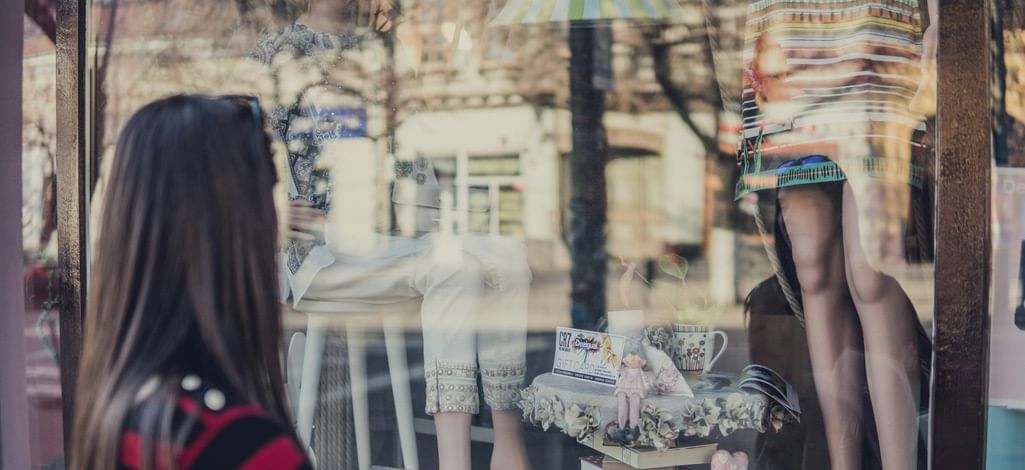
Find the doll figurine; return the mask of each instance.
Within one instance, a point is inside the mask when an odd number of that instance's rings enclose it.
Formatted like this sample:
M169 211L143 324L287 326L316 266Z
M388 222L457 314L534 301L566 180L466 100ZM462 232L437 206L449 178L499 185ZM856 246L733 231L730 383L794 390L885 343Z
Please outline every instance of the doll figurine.
M633 353L627 353L624 358L620 367L616 388L614 393L618 400L618 428L610 433L610 437L616 441L627 443L636 441L640 435L640 400L645 397L648 385L643 369L647 361L640 355Z

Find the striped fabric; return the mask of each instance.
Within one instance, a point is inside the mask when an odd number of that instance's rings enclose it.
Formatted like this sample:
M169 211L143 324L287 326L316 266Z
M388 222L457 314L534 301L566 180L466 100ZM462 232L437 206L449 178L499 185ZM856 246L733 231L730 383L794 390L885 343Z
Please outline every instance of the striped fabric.
M178 398L178 405L172 421L172 428L175 435L184 437L183 442L173 445L174 468L180 470L216 470L229 469L252 470L313 470L303 451L299 449L288 429L270 418L257 406L229 402L215 410L205 404L204 395L210 389L205 387L193 392L186 393ZM144 453L150 452L157 470L169 470L162 457L167 452L167 443L162 442L146 445L139 431L141 421L155 419L159 397L153 396L136 406L127 420L120 446L120 470L139 470L142 466Z
M665 20L679 17L680 9L677 0L509 0L492 21L492 26L570 21L596 21L618 19Z
M925 129L922 117L914 114L909 106L921 79L922 27L918 0L758 0L749 5L744 51L743 129L738 164L742 168L736 197L757 190L862 177L897 179L918 186L922 181L922 169L913 163L924 148L920 141ZM811 155L822 155L831 161L778 168L782 163Z

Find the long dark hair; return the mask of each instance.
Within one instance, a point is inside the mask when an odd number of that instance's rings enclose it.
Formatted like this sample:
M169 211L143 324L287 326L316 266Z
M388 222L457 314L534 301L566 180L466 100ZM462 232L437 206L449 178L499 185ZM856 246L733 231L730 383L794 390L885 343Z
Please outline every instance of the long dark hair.
M279 353L282 336L276 265L277 218L272 195L276 177L269 137L264 130L258 107L246 106L237 99L196 96L175 96L147 104L130 119L119 138L103 202L84 332L84 347L78 383L71 464L73 469L116 468L123 425L144 383L152 377L160 379L156 394L163 409L141 423L144 468L153 466L155 442L174 444L185 436L172 436L171 422L181 379L188 372L213 380L238 399L262 407L268 416L287 426L290 420L286 406Z

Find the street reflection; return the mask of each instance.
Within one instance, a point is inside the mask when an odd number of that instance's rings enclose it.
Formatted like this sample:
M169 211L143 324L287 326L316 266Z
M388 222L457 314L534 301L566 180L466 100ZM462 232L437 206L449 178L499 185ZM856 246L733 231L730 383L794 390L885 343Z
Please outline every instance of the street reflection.
M586 22L574 2L352 0L340 2L280 0L144 2L95 1L97 147L104 156L128 115L147 101L179 92L257 95L270 123L281 181L277 200L283 224L319 210L301 236L281 241L280 266L286 325L304 341L287 338L290 385L299 429L323 468L353 468L369 451L375 463L436 465L437 457L465 456L445 440L492 433L496 455L515 456L538 449L583 452L556 437L520 427L520 391L552 366L552 336L557 325L597 330L609 311L623 308L615 279L632 262L647 282L630 284L629 295L651 325L697 324L730 337L715 372L737 373L750 363L767 364L797 387L804 417L792 434L733 434L719 445L760 455L754 465L821 468L878 459L853 441L883 442L882 459L892 468L913 468L919 409L927 404L929 339L919 322L932 319L931 235L933 72L929 67L928 9L917 1L843 2L640 1L595 10L602 19ZM554 451L533 459L534 468L567 468ZM454 424L437 416L452 414L479 415ZM643 16L618 10L651 5ZM866 366L872 391L863 394ZM875 427L866 400L877 406ZM475 450L473 466L488 465Z

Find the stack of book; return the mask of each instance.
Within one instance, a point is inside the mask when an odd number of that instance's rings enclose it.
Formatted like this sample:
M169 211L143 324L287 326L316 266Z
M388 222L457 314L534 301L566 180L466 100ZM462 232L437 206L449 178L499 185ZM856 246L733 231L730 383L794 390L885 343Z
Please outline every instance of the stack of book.
M591 441L585 442L588 446L602 453L602 456L581 458L581 470L609 469L620 470L673 470L679 466L703 464L709 464L718 447L717 443L708 441L697 441L686 443L682 443L679 447L663 450L623 447L616 445L607 445L601 437L595 436Z

